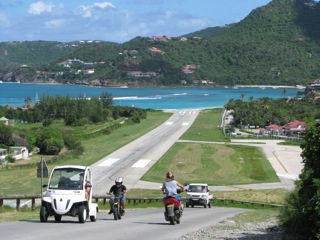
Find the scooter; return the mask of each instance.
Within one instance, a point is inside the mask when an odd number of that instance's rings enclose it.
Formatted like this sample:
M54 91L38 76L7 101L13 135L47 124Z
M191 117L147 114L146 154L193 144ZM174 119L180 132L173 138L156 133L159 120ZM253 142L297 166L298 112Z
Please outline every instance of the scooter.
M171 225L180 224L183 211L183 205L181 197L178 195L179 196L167 197L164 199L165 213L164 211L165 220L170 222ZM178 194L182 193L181 192L181 189L177 189Z
M119 218L119 220L124 216L124 212L121 205L121 199L123 195L119 195L121 196L114 196L113 205L113 210L114 220L118 220Z

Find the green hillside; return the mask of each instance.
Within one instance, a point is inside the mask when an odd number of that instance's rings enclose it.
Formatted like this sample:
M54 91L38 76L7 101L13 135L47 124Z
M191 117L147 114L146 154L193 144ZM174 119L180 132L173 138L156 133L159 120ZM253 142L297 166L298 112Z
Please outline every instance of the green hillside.
M155 39L138 36L131 40L122 44L99 42L84 45L80 47L62 51L58 57L58 52L49 59L44 56L39 57L36 61L51 64L41 67L33 61L36 56L32 57L32 66L37 66L38 74L29 71L23 81L54 81L64 83L89 84L106 86L115 85L141 86L146 85L181 85L181 79L188 86L199 84L207 86L244 84L295 85L304 85L315 79L319 78L320 60L320 3L315 1L299 0L274 0L265 6L255 9L244 19L240 22L222 27L209 28L179 37L173 38L166 36ZM21 59L30 59L30 56L18 56L22 51L13 56L9 60L22 64ZM69 59L79 59L78 63L67 67L61 63ZM18 71L11 70L15 74L22 74ZM181 70L189 64L189 69ZM4 59L0 57L1 63L5 63ZM0 74L0 80L6 80ZM207 79L207 83L202 82Z

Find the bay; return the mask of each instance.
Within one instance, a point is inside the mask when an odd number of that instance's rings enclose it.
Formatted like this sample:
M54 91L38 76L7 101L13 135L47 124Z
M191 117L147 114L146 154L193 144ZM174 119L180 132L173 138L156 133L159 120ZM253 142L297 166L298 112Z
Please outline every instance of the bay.
M114 99L114 105L135 107L142 108L150 108L160 110L187 109L199 109L223 107L229 99L242 99L247 100L251 97L255 99L263 97L269 97L275 99L286 97L296 97L298 91L304 91L300 89L289 87L239 87L235 88L219 87L197 88L113 88L76 85L46 84L32 84L10 83L0 83L0 105L5 106L20 107L24 106L24 100L28 97L32 100L31 104L35 104L36 100L40 100L42 95L58 96L69 96L73 98L77 98L83 96L87 98L98 97L104 92L111 93ZM285 88L286 94L282 94Z

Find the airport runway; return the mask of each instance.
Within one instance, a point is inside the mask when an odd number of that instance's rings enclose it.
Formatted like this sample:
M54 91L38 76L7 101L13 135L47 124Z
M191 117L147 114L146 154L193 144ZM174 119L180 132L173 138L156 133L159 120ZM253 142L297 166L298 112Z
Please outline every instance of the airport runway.
M183 111L173 111L173 115L163 124L145 135L121 148L92 165L94 194L97 195L104 195L114 183L114 179L119 175L124 179L124 184L130 189L135 188L158 189L161 183L147 182L139 180L165 152L169 150L172 145L179 140L180 136L192 125L200 110L187 110ZM266 156L275 170L281 182L272 183L226 186L210 186L210 191L232 191L248 189L270 189L283 188L290 191L294 188L294 181L298 176L303 168L302 159L300 155L302 150L297 146L293 146L277 145L282 140L248 140L234 139L231 144L244 144L262 148ZM217 144L225 144L223 143L214 143Z

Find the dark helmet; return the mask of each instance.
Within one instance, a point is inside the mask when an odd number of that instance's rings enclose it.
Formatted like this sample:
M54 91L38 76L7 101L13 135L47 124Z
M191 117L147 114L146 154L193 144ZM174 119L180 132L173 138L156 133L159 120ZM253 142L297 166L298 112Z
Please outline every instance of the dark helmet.
M169 172L166 173L166 178L169 179L173 180L174 178L174 177L173 173L169 171Z
M117 185L121 185L123 182L123 181L121 177L117 177L115 180L115 184Z

